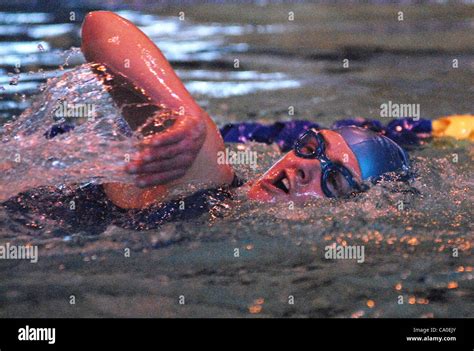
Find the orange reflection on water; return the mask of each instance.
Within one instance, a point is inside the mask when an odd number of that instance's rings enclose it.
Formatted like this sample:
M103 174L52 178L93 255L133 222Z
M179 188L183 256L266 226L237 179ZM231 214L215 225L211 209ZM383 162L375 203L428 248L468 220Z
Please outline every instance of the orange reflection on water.
M257 298L249 308L249 312L252 314L257 314L261 312L263 308L264 300L264 298Z
M416 301L417 304L428 304L429 302L429 300L425 298L418 298Z
M452 281L448 283L447 288L450 289L454 289L458 288L458 283L456 281Z
M262 306L260 305L254 305L249 307L249 312L252 314L257 314L261 312L262 310Z

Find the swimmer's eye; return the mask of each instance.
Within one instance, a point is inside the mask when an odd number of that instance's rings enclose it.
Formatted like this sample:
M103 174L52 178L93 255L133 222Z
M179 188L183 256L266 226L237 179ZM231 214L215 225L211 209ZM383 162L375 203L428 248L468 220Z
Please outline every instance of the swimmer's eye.
M298 150L300 154L303 154L309 156L316 155L318 151L319 147L319 142L316 136L312 134L307 134L300 140L299 141L298 146Z
M334 197L339 197L347 195L352 191L352 188L345 176L340 172L336 170L331 170L327 176L326 185L328 189Z
M304 145L306 146L302 147L301 152L302 152L309 155L315 153L316 149L314 146L308 145Z

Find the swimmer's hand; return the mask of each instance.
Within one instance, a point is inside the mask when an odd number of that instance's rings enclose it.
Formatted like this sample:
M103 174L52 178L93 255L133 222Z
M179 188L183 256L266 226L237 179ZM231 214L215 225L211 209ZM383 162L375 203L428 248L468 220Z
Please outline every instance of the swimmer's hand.
M173 125L163 132L152 136L144 141L139 145L141 150L134 159L126 167L126 171L131 174L137 175L135 180L137 186L142 188L169 183L183 177L193 164L206 138L206 125L199 116L193 115L177 119Z

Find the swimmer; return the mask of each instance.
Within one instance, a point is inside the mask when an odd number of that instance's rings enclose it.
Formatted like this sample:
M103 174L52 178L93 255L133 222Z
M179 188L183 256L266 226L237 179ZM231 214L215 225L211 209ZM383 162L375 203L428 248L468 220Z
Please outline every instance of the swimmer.
M135 176L135 184L104 183L105 193L114 204L123 208L145 208L154 203L166 201L171 190L180 185L193 184L203 188L213 188L236 184L234 171L229 164L219 164L217 155L225 149L221 133L209 116L194 100L157 46L131 22L111 12L100 11L88 13L82 28L82 51L88 62L103 64L116 75L122 76L138 88L157 106L175 111L180 111L173 124L165 130L143 139L138 146L139 152L126 167L126 171ZM363 182L378 179L389 173L405 178L409 171L409 160L405 151L395 142L386 136L368 129L355 126L341 126L332 130L313 128L308 123L298 132L306 131L297 138L293 148L287 153L260 178L246 183L248 199L265 202L284 201L303 202L315 197L338 197L361 191ZM449 130L449 122L441 121L436 125L437 131ZM468 124L472 132L472 118L467 118Z

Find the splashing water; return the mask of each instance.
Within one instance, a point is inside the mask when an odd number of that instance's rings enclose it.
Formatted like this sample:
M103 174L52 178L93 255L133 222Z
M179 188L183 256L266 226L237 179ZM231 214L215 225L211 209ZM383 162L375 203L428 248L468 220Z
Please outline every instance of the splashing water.
M3 126L1 133L2 146L0 152L2 176L0 186L0 200L5 200L14 195L25 190L41 186L93 181L100 183L110 181L132 182L132 178L123 172L123 167L134 151L134 143L138 137L132 137L132 132L122 116L122 112L114 102L100 78L94 73L92 65L85 64L67 72L62 76L50 79L43 88L43 92L30 107L15 120ZM69 132L48 139L45 135L56 125L66 121L73 124L75 128Z
M58 295L68 290L88 299L74 308L78 316L248 316L249 308L263 316L364 317L472 317L474 258L472 254L473 182L474 177L472 145L452 140L433 141L408 152L418 176L409 184L381 183L350 199L316 199L304 207L290 207L288 203L258 204L247 201L243 195L222 203L218 213L203 213L199 217L156 225L152 221L147 231L128 229L101 216L112 208L96 205L102 200L93 193L89 202L76 183L131 180L120 170L126 154L134 151L134 136L123 121L124 109L117 107L103 80L87 65L68 70L83 60L58 58L58 40L41 42L45 52L36 46L47 30L51 37L70 31L62 49L78 43L79 24L26 25L22 23L52 21L32 14L14 14L6 20L19 22L1 29L18 31L17 45L2 46L8 53L0 58L4 99L0 108L7 119L25 108L40 79L51 78L32 107L2 129L0 199L11 198L0 211L0 243L39 245L41 256L39 266L3 261L0 316L20 317L71 316L71 310L58 308ZM347 20L338 15L342 8L315 24L314 20L264 26L274 37L268 50L268 35L260 36L258 27L248 27L258 10L268 12L270 8L252 8L222 26L207 22L210 8L204 7L205 24L182 21L142 13L128 14L159 44L168 59L175 61L178 74L208 112L219 122L246 121L272 122L288 119L288 106L297 106L297 118L311 120L326 126L349 116L375 117L381 100L405 101L412 96L421 104L425 118L471 111L472 66L466 65L446 73L446 63L469 33L470 14L455 22L450 15L433 22L435 16L415 15L416 21L402 28L407 40L394 48L389 36L383 37L381 54L368 52L369 61L351 59L351 69L340 70L340 59L317 60L322 45L338 58L343 44L363 48L374 37L370 27L399 37L400 30L378 16L358 22L346 8ZM94 104L94 120L70 117L64 119L77 125L72 131L47 140L43 134L62 121L54 113L62 102ZM246 180L260 175L282 155L270 145L250 144L237 147L258 152L257 170L239 164L236 171ZM365 245L366 263L326 260L323 253L326 245ZM416 41L446 49L428 56L421 46L413 55L409 53L419 32L433 39ZM8 84L18 73L6 74L21 58L22 68L17 86ZM236 71L231 68L237 52L245 61L245 70ZM185 309L174 301L185 290L190 297ZM449 41L437 32L432 34L433 25L461 40ZM57 199L75 199L78 209L70 212L67 200L57 204ZM343 42L333 41L334 35L320 37L318 28L335 33ZM295 40L294 32L301 38L318 38L320 44ZM123 259L124 248L132 249L132 258ZM397 48L408 49L407 58L396 53ZM472 61L472 52L462 56L463 63ZM288 295L296 297L296 305L288 305ZM24 94L28 99L17 102L15 94ZM285 81L281 94L272 90ZM36 70L40 71L24 76L24 69ZM240 258L234 258L235 248L240 248ZM21 41L28 34L30 41L26 46ZM19 191L39 187L15 197ZM232 22L244 22L241 29ZM126 210L115 214L126 217ZM397 303L402 294L405 304ZM316 59L307 60L316 51Z

